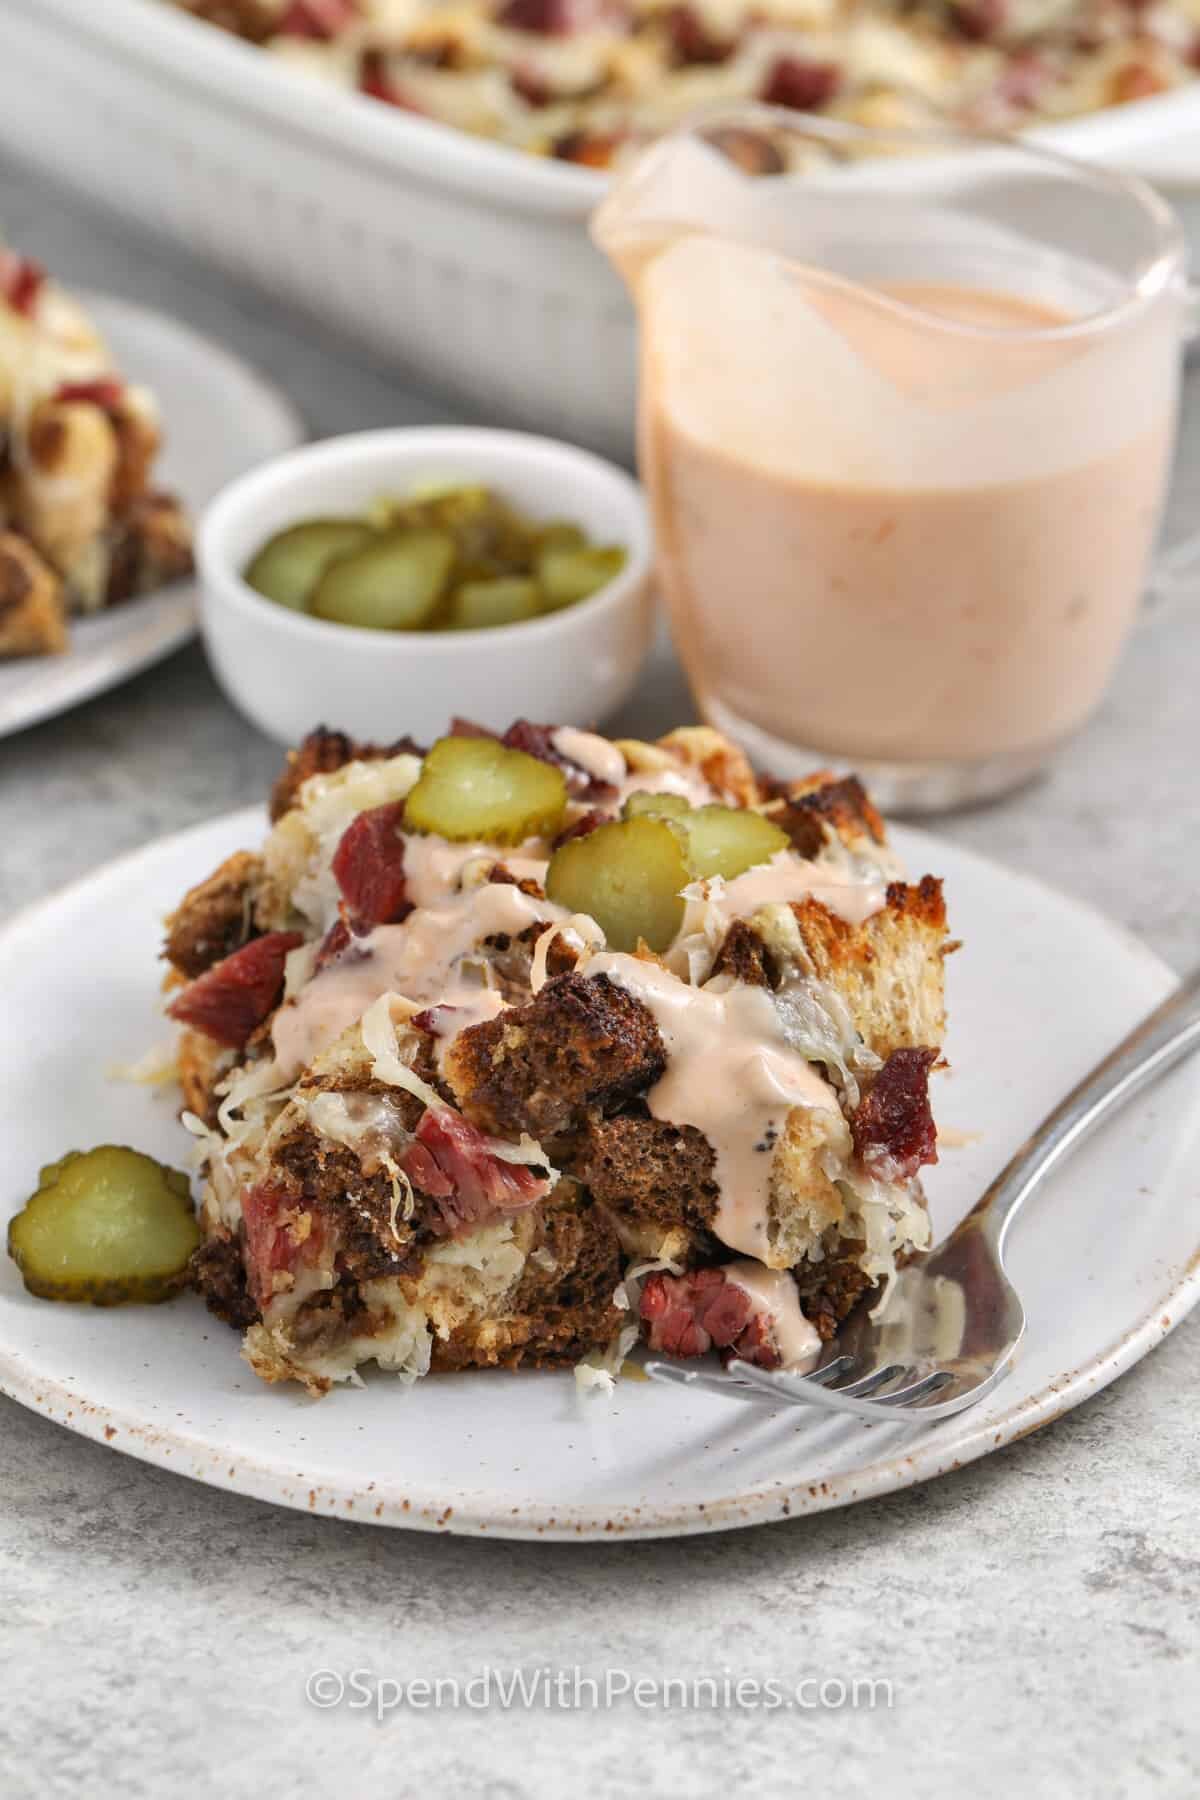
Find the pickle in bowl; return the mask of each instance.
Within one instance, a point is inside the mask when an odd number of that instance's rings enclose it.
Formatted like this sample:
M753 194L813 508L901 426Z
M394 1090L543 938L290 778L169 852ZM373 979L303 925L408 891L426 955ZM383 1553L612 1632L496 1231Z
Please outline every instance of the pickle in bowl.
M381 534L361 548L332 562L321 576L308 603L313 615L333 622L375 630L418 630L430 620L446 589L455 554L454 539L446 532L423 528L411 530L397 529Z
M558 517L539 519L525 514L499 491L480 484L425 483L405 497L379 496L358 517L319 517L294 524L265 542L245 568L245 579L264 599L327 622L380 631L490 630L533 621L584 601L612 581L626 565L627 553L621 546L593 544L580 524Z
M596 593L614 579L624 565L625 552L618 548L564 546L555 542L540 552L535 566L546 609L554 611L574 605Z
M488 579L463 582L451 594L446 622L454 629L486 629L520 622L537 616L540 610L539 592L536 582L521 576L499 576Z
M293 610L305 611L309 597L328 565L339 557L363 546L374 534L363 520L330 518L312 520L291 527L269 540L247 566L245 580L266 598Z

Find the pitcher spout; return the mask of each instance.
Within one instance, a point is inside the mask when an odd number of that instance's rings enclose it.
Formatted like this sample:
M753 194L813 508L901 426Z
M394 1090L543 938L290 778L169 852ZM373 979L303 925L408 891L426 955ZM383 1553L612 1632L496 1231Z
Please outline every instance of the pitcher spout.
M624 175L618 177L589 222L593 241L612 263L634 296L647 267L666 249L686 235L704 234L736 238L744 234L745 176L701 136L683 133L662 139L648 149Z

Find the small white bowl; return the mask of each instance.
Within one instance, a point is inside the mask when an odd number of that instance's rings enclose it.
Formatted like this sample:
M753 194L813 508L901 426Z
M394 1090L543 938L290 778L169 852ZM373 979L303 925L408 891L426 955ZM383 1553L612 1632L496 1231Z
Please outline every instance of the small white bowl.
M405 733L430 742L456 713L500 730L517 718L584 725L601 722L629 697L648 648L652 628L650 531L641 490L626 473L588 452L539 436L472 428L414 428L376 431L332 439L278 457L229 485L210 506L198 529L197 556L203 591L202 628L212 669L231 702L269 736L289 745L319 724L385 743ZM360 512L379 496L402 496L430 479L492 484L530 517L570 519L596 542L624 546L627 565L613 581L583 602L533 621L485 630L425 634L377 631L325 622L267 601L247 585L241 573L254 553L277 531L310 517Z

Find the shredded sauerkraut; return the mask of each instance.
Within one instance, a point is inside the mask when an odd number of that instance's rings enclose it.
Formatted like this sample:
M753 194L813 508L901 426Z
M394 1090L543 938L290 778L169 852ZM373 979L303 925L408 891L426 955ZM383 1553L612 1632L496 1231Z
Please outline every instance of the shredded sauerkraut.
M626 1358L639 1340L640 1330L637 1325L630 1324L622 1327L605 1351L591 1353L574 1366L574 1377L578 1391L611 1394Z
M552 923L539 936L535 944L530 970L530 985L533 996L540 993L547 979L549 951L555 939L560 936L573 942L583 953L605 947L604 934L596 921L586 914L572 914L566 919Z
M399 1053L393 1017L393 1006L406 1009L408 1016L419 1009L401 996L388 993L381 996L363 1014L360 1026L364 1046L372 1056L372 1073L374 1078L403 1089L418 1099L427 1109L453 1113L458 1111L405 1063ZM502 1162L545 1169L552 1188L560 1175L536 1140L524 1133L516 1143L488 1136L482 1139L487 1154Z
M371 762L353 761L332 773L311 775L299 789L296 806L276 824L264 852L268 874L278 878L287 891L291 906L323 935L337 918L341 894L332 872L332 860L346 828L359 813L406 798L421 771L420 758L404 752L394 757Z

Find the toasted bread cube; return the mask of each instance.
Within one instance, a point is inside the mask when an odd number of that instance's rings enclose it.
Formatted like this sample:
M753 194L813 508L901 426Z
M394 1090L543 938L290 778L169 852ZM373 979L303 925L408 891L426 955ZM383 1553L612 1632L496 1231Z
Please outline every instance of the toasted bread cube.
M214 1123L219 1099L216 1092L217 1084L228 1070L232 1059L230 1052L207 1035L189 1027L180 1030L177 1045L177 1067L184 1108L209 1124Z
M189 573L193 565L191 529L183 509L173 496L152 492L133 502L113 529L104 600L111 605L148 593Z
M860 925L850 924L812 898L759 913L754 921L778 970L795 970L831 985L846 1002L853 1024L869 1049L884 1062L896 1048L940 1047L945 1031L943 960L947 946L946 915L940 880L927 876L916 885L891 883L884 908Z
M696 768L716 791L739 805L752 807L759 799L759 784L745 753L724 735L707 726L678 727L658 741L660 746L688 765Z
M28 465L10 476L8 503L14 522L65 580L69 605L87 613L104 605L108 583L107 529L111 521L110 495L119 460L116 432L104 409L88 401L50 401L41 401L32 411L27 436Z
M190 981L243 945L252 934L255 899L262 868L260 856L242 850L233 854L210 876L187 892L175 911L168 916L164 957L179 974Z
M0 531L0 658L63 653L70 647L60 578L26 539L10 531Z
M776 1145L772 1167L767 1252L763 1258L769 1267L790 1268L819 1250L826 1233L844 1222L846 1201L825 1168L843 1164L851 1152L850 1132L843 1114L831 1110L792 1108Z
M662 1075L666 1061L662 1040L650 1011L605 977L592 979L573 973L551 979L532 1002L501 1014L497 1019L465 1030L451 1044L442 1068L465 1115L484 1131L505 1135L527 1132L541 1141L581 1129L589 1108L648 1087Z

